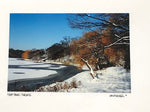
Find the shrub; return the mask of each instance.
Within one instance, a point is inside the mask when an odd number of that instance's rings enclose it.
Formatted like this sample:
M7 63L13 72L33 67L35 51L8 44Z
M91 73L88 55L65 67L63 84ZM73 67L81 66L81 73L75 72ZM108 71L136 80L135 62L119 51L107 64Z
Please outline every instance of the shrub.
M70 83L66 82L62 83L64 82L59 83L61 82L56 82L56 84L52 86L51 85L47 86L39 87L41 88L34 90L38 92L46 91L51 92L55 92L68 91L68 90L73 88L77 88L82 85L81 82L82 81L76 81L74 78Z

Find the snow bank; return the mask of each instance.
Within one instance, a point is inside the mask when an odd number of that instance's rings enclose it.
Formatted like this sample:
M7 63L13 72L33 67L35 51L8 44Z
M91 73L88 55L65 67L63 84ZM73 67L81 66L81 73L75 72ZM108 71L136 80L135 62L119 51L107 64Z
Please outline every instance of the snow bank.
M77 75L70 78L62 82L61 85L64 85L65 83L70 84L74 81L78 82L82 82L81 83L77 88L61 89L60 88L59 92L90 92L113 93L130 93L131 91L130 77L130 73L125 70L124 68L120 67L111 67L104 70L98 71L97 72L99 79L91 79L93 78L89 75L89 71L84 71L80 73L77 74ZM53 84L41 87L42 89L42 91L48 91L50 87L51 88L55 86L58 86L58 83L55 83Z

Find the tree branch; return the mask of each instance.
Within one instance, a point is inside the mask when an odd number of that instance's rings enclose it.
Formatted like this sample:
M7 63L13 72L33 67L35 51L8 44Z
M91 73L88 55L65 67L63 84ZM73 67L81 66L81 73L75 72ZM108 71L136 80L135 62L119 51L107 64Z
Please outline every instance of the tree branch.
M85 16L98 20L105 22L115 27L121 28L122 29L126 31L130 31L129 30L121 26L111 22L112 21L109 21L99 18L89 15L85 14Z
M124 39L128 39L130 37L128 36L124 36L126 37L122 37L116 41L111 44L110 44L106 46L104 46L104 48L108 48L114 45L115 45L120 41Z
M88 61L87 61L82 58L80 59L86 64L90 71L90 74L94 80L94 75L93 77L94 73L94 72L92 68L88 63Z

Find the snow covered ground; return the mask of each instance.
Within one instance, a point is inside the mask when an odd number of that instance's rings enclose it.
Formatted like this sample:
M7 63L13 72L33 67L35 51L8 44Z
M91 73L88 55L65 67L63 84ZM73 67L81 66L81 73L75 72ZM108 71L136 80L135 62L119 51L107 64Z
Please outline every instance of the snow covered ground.
M8 74L8 78L9 82L11 80L21 79L36 78L43 77L53 74L58 73L54 70L59 69L64 67L66 67L62 65L58 66L54 65L56 64L42 63L35 63L31 61L27 60L23 60L15 58L9 58L9 65Z
M131 91L131 85L130 76L130 72L126 71L124 68L120 67L110 67L103 70L101 70L97 71L98 77L100 78L91 79L93 78L89 75L89 71L87 67L84 67L82 72L77 72L75 73L76 70L74 71L75 68L70 66L65 66L60 64L44 63L35 63L28 60L24 60L13 58L9 58L9 64L8 79L9 81L21 79L38 78L46 77L47 76L56 74L61 77L57 77L60 78L70 74L75 74L68 78L67 80L67 78L62 82L56 82L49 85L43 86L38 89L34 90L37 91L44 91L42 92L48 91L53 92L51 91L64 92L93 92L98 93L96 92L105 93L130 93ZM59 74L55 71L59 70L60 73ZM27 84L30 86L33 86L29 84ZM62 68L66 68L64 69L60 69Z
M89 71L84 71L64 81L60 84L61 83L55 83L50 85L44 86L38 89L37 91L48 91L53 87L55 86L56 89L56 87L60 88L57 92L91 92L112 93L130 93L131 91L130 73L125 70L124 68L120 67L109 67L109 68L99 71L97 71L97 73L99 78L97 79L91 79L93 78L89 75ZM78 87L76 88L70 88L64 89L66 85L66 84L71 85L72 81L73 82L75 81ZM62 86L63 84L63 89L61 89L61 87L57 87L61 85Z

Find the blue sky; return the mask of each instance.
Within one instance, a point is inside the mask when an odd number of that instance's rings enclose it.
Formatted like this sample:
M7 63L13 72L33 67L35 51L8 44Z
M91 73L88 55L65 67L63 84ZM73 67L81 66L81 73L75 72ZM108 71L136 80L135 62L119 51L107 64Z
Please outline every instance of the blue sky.
M13 13L11 14L10 15L10 33L9 48L19 49L24 50L36 48L37 49L44 49L50 47L52 44L60 42L63 38L63 37L67 36L74 37L81 36L83 32L82 30L74 29L70 28L70 27L67 20L67 14L26 14L28 13L21 14Z

